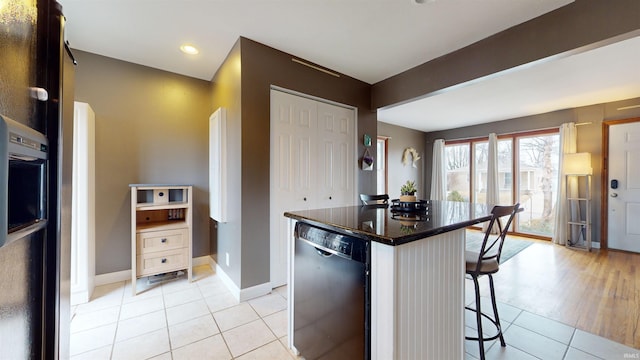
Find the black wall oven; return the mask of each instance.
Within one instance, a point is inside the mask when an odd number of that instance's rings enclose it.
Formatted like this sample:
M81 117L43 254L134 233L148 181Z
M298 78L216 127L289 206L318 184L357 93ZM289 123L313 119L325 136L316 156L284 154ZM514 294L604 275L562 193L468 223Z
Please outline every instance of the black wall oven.
M3 191L0 195L0 247L7 245L14 241L44 228L46 224L47 174L47 140L45 136L37 131L4 116L0 115L0 179Z

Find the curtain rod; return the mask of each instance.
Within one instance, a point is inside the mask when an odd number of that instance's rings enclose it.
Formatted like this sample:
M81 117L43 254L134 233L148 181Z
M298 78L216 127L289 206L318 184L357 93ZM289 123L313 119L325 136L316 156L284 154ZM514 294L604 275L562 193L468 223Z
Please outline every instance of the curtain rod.
M543 128L532 130L526 130L511 132L507 133L497 134L498 137L506 135L513 135L531 132L545 131L553 129L559 129L560 125L555 127L551 127ZM481 138L488 137L488 133L486 136L478 136L461 138L451 139L445 139L445 141L453 142L456 141L471 140ZM579 126L588 125L592 124L594 122L583 122L581 123L576 123L575 126Z

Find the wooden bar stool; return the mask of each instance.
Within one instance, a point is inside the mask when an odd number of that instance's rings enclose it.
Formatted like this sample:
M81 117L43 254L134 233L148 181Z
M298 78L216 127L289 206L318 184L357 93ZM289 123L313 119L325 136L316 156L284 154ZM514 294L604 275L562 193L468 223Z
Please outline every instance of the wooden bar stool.
M499 338L502 347L506 347L501 327L496 302L494 286L492 274L497 273L499 269L500 259L501 252L508 229L515 215L519 210L519 202L512 206L494 206L491 212L492 216L483 240L481 248L478 252L470 251L465 251L466 274L471 276L474 283L475 293L475 309L470 307L465 307L465 309L475 312L476 316L478 335L477 337L465 337L465 339L478 341L480 350L480 356L481 360L485 360L484 342L494 340ZM481 311L480 292L478 278L483 275L487 275L489 278L491 300L494 314L493 318ZM482 316L491 321L495 326L497 331L496 335L485 338L483 335L482 324ZM509 216L503 228L500 218ZM498 234L491 234L491 229L497 226Z

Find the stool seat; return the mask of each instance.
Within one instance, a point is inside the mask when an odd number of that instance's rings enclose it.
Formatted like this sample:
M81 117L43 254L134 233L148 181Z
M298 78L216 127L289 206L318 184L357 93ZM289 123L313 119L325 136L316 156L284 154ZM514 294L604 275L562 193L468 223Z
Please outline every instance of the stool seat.
M478 261L479 253L471 251L465 251L465 256L466 270L467 272L472 271L476 269L478 265ZM499 269L499 262L495 259L491 259L486 261L481 262L480 271L486 274L492 273L496 273Z

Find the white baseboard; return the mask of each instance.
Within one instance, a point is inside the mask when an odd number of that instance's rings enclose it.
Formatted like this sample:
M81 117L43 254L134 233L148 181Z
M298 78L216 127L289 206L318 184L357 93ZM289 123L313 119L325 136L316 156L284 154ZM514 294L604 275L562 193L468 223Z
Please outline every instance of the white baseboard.
M268 294L273 290L269 282L261 284L251 287L243 289L240 289L235 283L215 261L210 257L209 263L211 267L215 270L216 275L218 275L225 285L236 299L240 302L245 301L264 295Z
M105 285L118 282L131 280L131 270L125 270L121 271L96 275L94 280L95 286ZM192 259L192 266L210 265L213 270L215 267L211 265L210 259L212 260L210 256L206 255Z
M131 269L121 271L102 274L96 275L94 281L95 285L98 286L124 281L131 280Z
M271 293L272 289L270 282L267 282L247 288L241 290L240 295L240 301L244 301L259 297L267 294Z
M192 259L192 266L199 266L206 265L210 265L209 259L211 259L212 258L208 255L203 256L197 257ZM212 269L215 269L213 266Z
M88 290L85 290L81 291L71 292L70 297L70 305L72 306L77 305L84 304L90 301L91 295Z
M269 282L243 289L240 289L235 283L213 259L212 257L207 255L195 258L192 259L192 265L195 266L209 265L215 272L238 301L246 301L269 293L273 290ZM121 271L96 275L94 280L95 286L104 285L119 282L131 280L131 270L124 270Z

